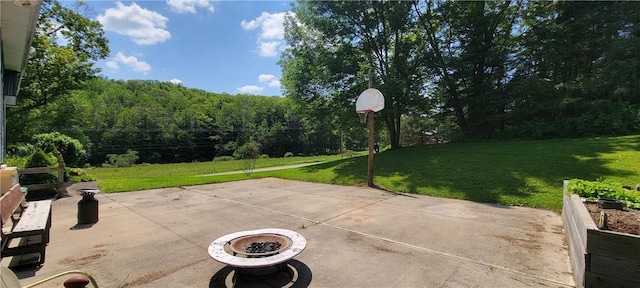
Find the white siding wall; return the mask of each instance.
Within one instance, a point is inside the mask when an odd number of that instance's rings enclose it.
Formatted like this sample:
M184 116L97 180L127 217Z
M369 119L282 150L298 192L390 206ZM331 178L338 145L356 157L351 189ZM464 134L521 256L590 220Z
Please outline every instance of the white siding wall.
M5 117L6 113L6 108L4 104L4 89L3 76L4 72L3 57L0 57L0 163L3 163L6 150L6 121ZM2 31L0 27L0 55L4 55L2 53L1 35Z

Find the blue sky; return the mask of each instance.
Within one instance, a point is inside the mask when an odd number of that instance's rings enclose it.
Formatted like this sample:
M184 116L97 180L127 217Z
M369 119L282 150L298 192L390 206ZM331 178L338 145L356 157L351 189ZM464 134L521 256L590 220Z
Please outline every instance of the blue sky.
M220 1L198 0L158 0L154 1L87 1L88 5L93 8L96 19L103 25L111 53L109 57L98 62L97 66L102 69L102 74L111 79L146 79L179 83L186 87L202 89L210 92L236 94L244 93L257 95L282 96L280 84L281 70L277 63L285 44L283 40L283 21L291 6L289 1Z

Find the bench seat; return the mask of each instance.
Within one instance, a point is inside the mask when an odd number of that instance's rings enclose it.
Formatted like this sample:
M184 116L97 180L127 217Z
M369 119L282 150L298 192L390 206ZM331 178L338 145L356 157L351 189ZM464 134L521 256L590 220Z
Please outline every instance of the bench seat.
M39 264L43 264L45 260L46 245L49 243L51 222L52 204L52 200L46 200L27 202L24 201L24 194L21 190L19 185L15 185L11 190L2 196L1 201L2 238L1 257L5 257L36 253L40 254L39 260ZM30 243L33 241L27 241L27 237L33 236L40 236L39 242L35 243ZM20 240L19 244L12 247L11 243L13 239Z

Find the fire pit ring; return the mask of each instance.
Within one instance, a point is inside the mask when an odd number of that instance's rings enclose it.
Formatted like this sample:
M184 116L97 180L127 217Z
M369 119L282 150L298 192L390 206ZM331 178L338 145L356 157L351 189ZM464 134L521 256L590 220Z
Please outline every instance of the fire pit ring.
M221 237L213 241L208 248L208 253L214 260L233 267L242 268L262 268L276 266L291 259L303 251L307 243L306 239L300 234L294 231L284 229L272 228L263 229L244 231L228 234ZM241 250L245 248L244 244L237 244L241 246L232 249L232 243L245 243L246 241L240 242L241 239L249 239L249 244L253 242L273 242L262 240L251 240L252 238L258 236L262 237L266 236L273 237L274 235L280 239L285 239L280 241L285 241L281 245L277 252L263 253L267 255L254 255L257 253L247 253ZM254 239L267 239L265 238L253 238ZM235 250L245 253L237 253Z
M275 234L262 233L258 234L244 236L231 240L229 247L236 255L240 254L249 257L263 257L278 254L291 246L292 240L286 236Z

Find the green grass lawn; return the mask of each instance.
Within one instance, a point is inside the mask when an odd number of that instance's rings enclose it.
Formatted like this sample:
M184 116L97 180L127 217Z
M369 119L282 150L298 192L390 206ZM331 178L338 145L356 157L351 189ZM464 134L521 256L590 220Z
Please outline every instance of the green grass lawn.
M88 174L97 178L101 189L106 192L122 192L158 188L173 187L240 180L249 179L243 174L238 175L210 176L199 176L210 174L242 170L245 165L243 160L233 160L231 161L221 161L163 164L145 164L128 167L104 168L90 168L86 170ZM339 155L332 156L294 157L258 159L254 169L269 167L333 161L343 158Z
M606 179L624 184L634 185L640 182L640 135L621 137L604 137L584 139L570 139L539 141L512 141L426 145L381 152L375 156L375 184L387 190L508 205L526 206L560 211L562 203L562 183L564 179L578 178L588 180ZM338 156L323 158L301 158L289 163L272 164L271 161L293 159L289 158L275 159L259 159L255 168L262 167L303 163L305 159L314 159L307 162L326 162L316 165L294 169L260 172L255 172L249 176L242 174L202 177L192 177L198 175L239 169L241 164L228 163L229 167L222 168L222 162L216 162L137 166L129 168L98 168L88 171L100 179L100 188L107 192L126 191L164 187L181 186L266 177L275 177L313 182L347 185L364 185L367 175L367 156L342 159Z

